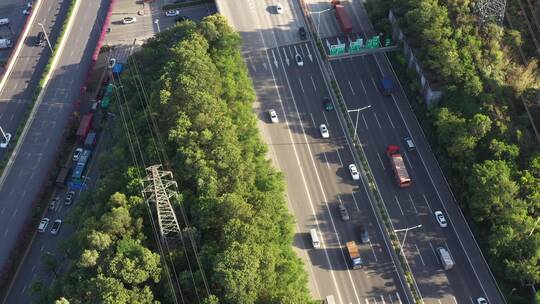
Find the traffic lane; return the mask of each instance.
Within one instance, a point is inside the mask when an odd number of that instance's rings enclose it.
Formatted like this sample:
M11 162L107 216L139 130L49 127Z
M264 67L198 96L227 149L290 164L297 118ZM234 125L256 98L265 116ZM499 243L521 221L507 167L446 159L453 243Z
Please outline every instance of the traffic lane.
M18 229L14 229L8 232L7 227L23 227L26 220L29 207L35 202L42 188L43 182L47 178L50 167L54 162L57 149L63 134L65 125L72 113L72 103L79 94L79 89L87 72L77 74L71 71L76 70L72 66L64 66L60 62L59 67L53 74L46 91L42 102L39 106L34 120L30 127L28 136L24 140L19 153L16 157L13 166L9 172L4 186L0 191L0 201L5 206L16 201L20 212L12 214L10 218L0 224L0 229L5 231L1 241L5 245L0 252L0 260L3 264L7 259L19 233ZM75 65L89 66L90 58L93 49L86 48L79 61ZM68 90L64 89L65 83L62 73L70 74L69 79L76 79ZM96 43L98 34L94 33L93 39L89 39L89 43ZM17 195L12 189L25 189L21 195ZM89 2L85 5L92 4L96 6L96 2ZM85 8L83 4L81 11ZM21 159L22 155L26 160Z
M292 92L297 91L301 91L301 84L294 82L289 82L285 70L282 69L285 83L282 89L291 90L292 98L283 100L284 112L287 118L288 124L291 133L291 141L295 143L297 153L301 169L306 179L306 183L311 196L310 203L315 205L314 209L317 215L324 217L325 212L317 212L317 208L328 209L328 198L322 184L320 176L314 160L312 157L313 152L311 147L312 143L305 133L305 122L301 117L296 105L298 96ZM337 294L337 297L346 301L359 301L360 296L354 283L351 272L348 267L347 260L342 248L339 234L332 217L322 219L318 219L325 222L318 224L320 229L324 243L329 245L326 250L328 257L328 264L330 268L327 268L335 279L335 285L338 286L332 294ZM286 52L279 52L282 54L278 59L281 68L287 66L283 57ZM337 244L334 247L332 240L337 240ZM323 278L327 279L327 275Z
M362 143L369 162L386 206L387 206L395 228L400 229L406 227L411 227L419 224L418 219L413 218L416 216L417 210L412 199L409 201L403 201L403 196L412 197L402 192L409 190L399 190L395 184L389 164L385 167L385 159L381 158L379 151L383 151L387 144L385 141L382 127L376 127L375 116L371 115L365 115L364 120L367 124L358 126L358 134ZM364 104L357 104L360 98L355 98L352 90L347 90L347 87L351 87L349 78L356 79L354 73L347 75L347 69L342 69L334 73L344 78L338 80L345 101L349 108L363 106L367 106ZM406 255L414 272L416 268L422 269L422 265L417 262L422 253L417 249ZM376 97L370 95L370 91L368 88L366 99L372 100ZM430 290L429 288L423 288L420 286L421 293L424 294L423 289ZM371 142L375 144L363 144ZM368 126L372 126L370 131ZM419 245L415 244L415 249ZM351 62L346 65L350 66ZM383 143L379 143L382 139ZM335 65L334 68L339 68ZM412 216L412 219L408 219Z
M332 9L330 1L311 0L307 0L303 2L305 2L312 19L316 28L318 27L318 32L319 36L323 38L330 37L334 37L340 35L341 31L335 17L335 13Z
M469 286L478 286L476 281L471 280L472 274L464 274L462 279L448 281L455 289L460 291L459 295L464 298L470 298L468 297L477 293L470 291ZM416 177L417 173L411 166L412 162L408 159L407 154L403 148L402 156L403 155L408 165L411 176L416 186L412 191L418 192L419 187L421 192L421 188L425 188L429 189L429 185L425 185L425 182L421 182L427 180L427 177ZM377 99L385 99L378 92L377 88L375 84L374 80L377 76L374 77L369 75L369 69L365 69L365 65L362 65L367 72L363 74L370 78L373 85L372 88L367 90L369 96L370 95L369 99L375 101L376 103L375 107L382 104L384 107L386 99L381 102L381 100L377 101ZM407 195L410 202L414 210L414 214L418 214L417 208L412 197L419 197L419 193L415 193L412 195L409 193ZM408 199L403 195L397 195L396 200L398 206L402 212L403 201ZM400 130L405 129L399 126L399 120L396 119L396 122L393 123L399 127L396 128L388 126L388 125L382 129L389 130L395 129ZM394 131L393 141L398 143L402 146L401 141L403 140L399 140L400 135L396 135ZM431 224L434 223L433 219L428 217L427 221ZM451 251L453 250L451 245L447 248ZM469 281L469 284L462 284L462 282L466 282ZM355 70L361 67L359 64ZM428 226L424 223L426 230ZM408 192L412 192L409 188L407 192ZM379 147L380 149L384 149L384 147ZM403 194L404 194L404 191L399 191ZM435 290L431 288L427 290ZM454 249L459 250L459 247ZM385 123L383 120L383 124Z
M317 101L316 105L313 104L313 100L316 100L322 98L317 94L313 95L312 92L316 90L310 91L302 89L307 85L301 85L301 80L303 76L305 82L309 82L308 77L313 81L312 74L319 75L320 80L318 78L319 85L313 87L324 87L323 79L320 76L320 71L311 71L311 73L306 71L307 66L300 67L297 69L292 66L291 65L291 69L296 70L301 70L301 74L292 74L291 79L298 80L299 85L292 85L291 88L300 88L301 92L297 91L295 95L297 96L296 99L304 99L307 101L304 103L298 103L298 108L300 108L304 105L309 105L306 107L315 106L316 109L310 109L306 112L314 112L318 110L320 111L320 105ZM356 239L358 234L357 229L354 224L344 224L346 229L343 228L341 229L338 228L339 231L348 231L348 240L352 239ZM343 179L346 179L346 183L349 184L350 182L350 177L347 171L343 169L346 166L340 165L339 168L343 173ZM320 138L320 136L315 135L317 132L313 121L311 133L308 129L305 133L310 133L314 135L315 138ZM323 172L326 168L321 163L319 171ZM331 182L325 182L325 186L335 184ZM346 192L351 193L353 187L348 186L352 189L347 189ZM333 169L330 176L335 179ZM373 285L371 282L366 282L367 286ZM337 210L337 206L337 202L333 202L336 206L334 209ZM323 95L325 96L329 92L324 92ZM317 146L313 146L315 149L320 146L315 145ZM337 161L329 161L333 163L337 163ZM343 181L338 183L342 186ZM344 242L341 245L342 248L344 246ZM337 124L337 115L336 117L336 126ZM313 153L317 155L317 151ZM340 159L339 155L336 159ZM351 160L353 156L349 156ZM333 134L339 134L338 132ZM355 198L352 195L351 198ZM351 206L353 203L351 201ZM374 250L369 250L372 252ZM374 256L375 260L377 258ZM336 152L340 152L336 150ZM369 258L366 260L370 260ZM332 212L332 210L329 211ZM373 282L373 280L370 281Z
M254 12L259 20L264 20L260 30L271 47L275 47L298 42L298 30L301 26L305 26L301 10L297 1L286 0L281 2L282 13L277 13L276 6L276 2L269 0L265 1L254 1L253 4ZM252 1L248 3L252 6Z
M335 268L331 265L337 259L328 257L337 253L324 250L310 250L309 240L305 240L307 229L318 225L317 209L319 205L320 199L316 199L315 195L308 185L308 181L296 149L301 143L291 139L281 104L283 100L291 97L282 82L282 77L277 77L271 69L266 52L251 54L250 74L260 103L259 117L263 127L263 133L267 133L266 140L270 149L277 157L273 160L284 173L288 188L289 205L297 220L301 241L299 245L307 262L306 264L311 274L312 287L313 293L322 297L329 294L337 294L338 287L347 282L336 283L336 279L333 272L327 270ZM274 108L278 114L280 123L272 124L269 119L267 109ZM318 227L320 234L323 228ZM275 70L276 75L281 70Z
M383 96L378 93L374 84L372 99L377 101L375 106L381 108L387 113L393 113L389 115L393 121L396 128L384 128L392 133L394 141L400 141L399 145L402 146L402 153L408 166L408 170L414 183L411 190L407 188L408 192L413 192L413 196L418 197L423 193L434 193L436 191L429 182L429 176L419 160L417 153L410 153L408 158L403 146L403 142L402 138L411 135L405 132L406 128L403 121L395 115L397 111L392 111L392 103L388 103L393 98ZM474 290L481 290L480 286L481 282L475 278L475 274L471 272L472 268L465 267L459 271L453 271L452 274L448 279L454 290L459 291L456 295L466 299L470 298L477 294ZM454 258L457 262L461 261L461 264L467 265L467 260L462 248L455 242L457 234L446 233L445 238L448 242L450 246L446 246L450 252L455 252ZM379 68L374 64L373 60L368 60L366 75L371 74L371 80L381 77L377 73ZM442 232L433 219L428 217L428 222L424 221L424 225L431 223L430 231L438 232L441 237ZM434 210L443 210L439 200L434 200L431 206ZM452 220L443 211L448 221ZM461 274L461 278L456 278L457 273ZM413 201L409 193L409 197L412 204Z

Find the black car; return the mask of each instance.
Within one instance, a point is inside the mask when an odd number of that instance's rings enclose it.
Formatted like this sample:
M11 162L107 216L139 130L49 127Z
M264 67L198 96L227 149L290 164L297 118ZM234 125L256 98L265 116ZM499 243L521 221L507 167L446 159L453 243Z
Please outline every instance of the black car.
M334 109L334 107L332 102L329 97L324 97L322 101L324 109L327 111L333 111Z
M35 46L41 46L45 40L45 36L44 32L39 32L36 37L34 42Z
M364 226L360 225L359 228L360 235L361 241L361 242L365 244L370 242L369 235L367 231Z
M306 39L307 33L304 27L300 27L298 32L300 36L301 39L304 40Z

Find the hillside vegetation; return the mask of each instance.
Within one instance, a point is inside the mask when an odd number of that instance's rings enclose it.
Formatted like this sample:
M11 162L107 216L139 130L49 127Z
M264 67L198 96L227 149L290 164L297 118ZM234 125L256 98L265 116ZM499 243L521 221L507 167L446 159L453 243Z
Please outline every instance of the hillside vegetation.
M408 85L411 101L421 121L454 192L475 232L476 237L503 287L505 297L512 293L513 300L521 301L520 295L530 297L531 285L540 282L540 228L537 224L540 213L540 151L524 109L521 97L530 92L539 92L538 64L534 59L526 66L519 65L517 49L522 40L518 32L490 23L480 28L473 10L475 2L466 0L405 0L369 0L368 5L370 16L379 30L390 30L386 20L389 7L394 10L404 31L424 67L432 76L432 80L443 84L444 96L439 105L428 109L419 97L418 84L411 72ZM394 64L404 66L404 56L393 54Z
M189 247L184 249L180 243L172 253L185 303L286 303L312 303L307 288L307 277L300 260L292 250L293 220L287 210L284 195L285 185L281 174L274 169L266 158L267 148L260 138L252 108L255 95L239 52L241 39L220 15L206 17L200 24L184 22L148 41L130 62L122 80L123 89L126 96L123 112L127 105L137 133L138 143L133 140L135 134L130 131L131 141L127 140L117 99L112 105L117 117L108 132L112 132L113 144L100 159L101 177L96 189L86 197L73 221L81 227L72 241L65 245L66 251L73 260L70 270L60 276L48 291L41 282L34 284L33 289L41 298L41 303L108 303L112 304L159 303L172 303L162 261L157 251L146 204L141 196L140 177L146 175L142 164L149 166L158 162L159 149L164 149L181 193L175 205L182 204L192 225L184 234L194 235L211 294L207 296L202 279L202 274ZM164 145L153 143L147 116L149 112L156 120ZM151 109L141 102L141 92L134 84L137 79L136 66L146 88ZM140 147L139 168L133 165L130 143ZM57 274L54 257L46 262L50 270Z

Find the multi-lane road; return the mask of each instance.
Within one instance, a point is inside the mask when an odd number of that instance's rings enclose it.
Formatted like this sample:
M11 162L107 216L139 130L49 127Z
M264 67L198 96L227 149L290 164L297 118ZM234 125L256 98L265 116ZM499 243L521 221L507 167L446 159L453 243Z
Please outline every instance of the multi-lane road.
M243 54L257 92L258 102L255 110L260 114L260 126L264 137L270 146L270 157L285 174L288 187L289 207L297 219L297 237L295 245L306 262L306 267L310 275L310 288L317 299L332 293L341 303L385 303L392 301L412 302L404 291L402 278L394 267L386 239L363 181L353 183L346 167L355 161L351 148L336 112L323 112L321 99L330 94L314 49L309 41L301 42L296 31L305 24L297 1L282 1L283 14L276 14L273 1L234 1L218 1L218 8L241 34L244 39ZM424 303L475 303L478 297L485 297L492 303L505 303L484 259L454 199L400 85L390 97L381 95L377 86L381 76L389 76L397 81L385 54L377 54L331 61L329 71L336 79L348 110L370 107L360 112L357 133L394 228L402 229L423 225L408 232L403 249ZM414 185L406 189L398 188L392 175L391 168L384 151L388 144L400 145ZM346 253L343 248L346 241L359 239L357 225L366 224L372 238L370 244L361 245L361 252L368 265L362 270L350 270ZM329 4L318 1L307 1L307 7L313 12L323 12L311 15L323 37L337 36L339 28ZM373 36L374 32L360 1L343 1L353 22L353 30ZM439 245L448 248L457 265L449 271L443 270L434 251ZM322 233L324 248L315 250L309 245L308 230L314 226ZM341 222L336 206L342 200L353 215L350 222ZM441 209L449 223L448 228L440 228L432 213ZM323 122L329 126L331 139L322 140L317 126ZM281 121L277 124L270 124L266 111L275 108ZM411 136L418 148L414 151L406 151L403 139ZM305 66L299 67L294 63L295 53L301 54ZM404 233L398 232L398 237L403 241Z

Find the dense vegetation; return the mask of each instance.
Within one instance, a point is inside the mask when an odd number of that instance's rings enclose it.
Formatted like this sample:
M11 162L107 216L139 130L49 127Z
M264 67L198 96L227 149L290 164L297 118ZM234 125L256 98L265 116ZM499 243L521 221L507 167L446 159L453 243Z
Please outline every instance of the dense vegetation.
M416 79L409 84L413 105L416 109L437 156L444 169L455 194L476 233L481 245L504 288L503 292L508 296L513 288L518 289L512 296L528 294L531 289L528 285L540 282L540 228L537 221L540 215L540 152L522 103L521 97L528 92L539 90L538 64L534 59L526 66L519 65L517 49L521 43L520 33L491 23L479 28L473 8L475 1L435 0L374 0L367 3L370 16L378 28L388 31L389 25L386 19L389 7L394 10L409 41L414 47L423 67L433 76L432 80L443 84L444 96L439 105L429 109L422 105ZM399 55L393 55L396 63L403 65L405 59Z
M148 41L134 57L148 92L152 113L157 122L171 167L181 192L178 204L183 204L193 228L189 232L197 239L205 276L209 282L211 296L206 296L201 273L189 248L185 252L179 244L172 256L186 303L310 303L306 275L301 262L292 250L293 220L286 208L283 179L266 158L267 149L260 139L252 106L255 95L239 52L240 38L227 24L224 18L216 15L205 18L200 24L184 22ZM96 190L89 194L73 220L80 225L79 233L64 247L74 262L68 272L60 275L53 257L43 262L49 269L60 277L48 292L40 282L32 286L45 303L51 303L55 299L71 303L171 303L163 265L155 245L146 205L141 195L139 176L145 168L134 168L125 132L119 119L114 128L109 128L115 143L100 159L102 176ZM153 165L159 153L155 149L145 116L149 111L140 100L134 85L136 75L131 64L122 81L146 165ZM188 261L194 270L189 272Z

